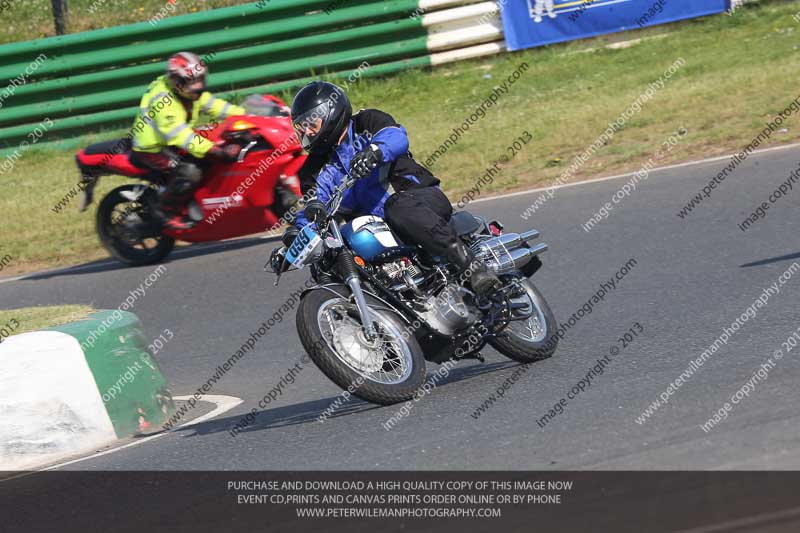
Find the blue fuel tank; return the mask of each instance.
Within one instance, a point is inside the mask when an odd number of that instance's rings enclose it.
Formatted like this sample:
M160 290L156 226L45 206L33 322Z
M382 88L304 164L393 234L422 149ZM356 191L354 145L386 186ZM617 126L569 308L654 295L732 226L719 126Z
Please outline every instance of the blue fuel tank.
M399 244L384 220L376 216L361 216L341 226L340 230L345 241L355 254L368 262L380 258L389 258L393 256L408 253L410 248Z

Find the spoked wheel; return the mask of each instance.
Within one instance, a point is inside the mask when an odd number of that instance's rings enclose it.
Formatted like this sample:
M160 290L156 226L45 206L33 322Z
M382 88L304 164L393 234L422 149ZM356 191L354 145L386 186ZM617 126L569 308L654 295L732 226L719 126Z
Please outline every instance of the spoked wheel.
M376 327L375 335L370 339L361 323L357 307L345 297L322 288L307 294L300 303L297 314L297 327L303 346L317 366L337 385L370 402L381 404L391 404L411 399L424 381L426 371L422 351L412 333L405 328L403 321L381 303L367 297Z
M136 194L140 186L132 185L124 185L113 190L103 199L98 208L96 223L98 235L103 246L115 258L126 265L135 266L145 265L160 262L174 249L175 240L163 234L146 200L148 196L154 194L149 188L141 195Z
M512 303L520 304L521 308L514 310L514 315L521 317L531 315L527 319L513 321L495 338L489 340L490 345L498 351L511 359L524 363L528 363L548 358L555 352L559 338L555 335L557 327L556 321L552 311L544 298L530 280L526 279L520 282L523 291L517 296L511 299Z

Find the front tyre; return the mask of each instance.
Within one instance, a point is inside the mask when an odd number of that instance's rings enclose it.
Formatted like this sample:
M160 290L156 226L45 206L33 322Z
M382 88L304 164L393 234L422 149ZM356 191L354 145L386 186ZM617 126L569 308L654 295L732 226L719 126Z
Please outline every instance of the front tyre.
M551 357L555 351L558 343L558 338L556 334L557 324L553 313L545 299L529 279L525 279L520 281L525 293L511 300L527 306L516 312L532 315L527 320L513 321L495 338L489 340L489 344L502 354L511 359L523 363L530 363Z
M163 235L158 224L155 220L145 196L153 194L152 190L148 189L136 200L128 199L137 197L136 192L138 185L124 185L114 189L103 199L98 208L96 220L96 228L102 245L113 257L128 266L138 266L158 263L168 256L174 247L176 241L169 236Z
M326 289L315 289L305 295L297 308L297 328L303 346L314 362L326 376L340 387L369 402L388 405L412 399L424 382L426 370L422 351L412 332L395 313L380 302L366 295L377 330L376 338L370 340L365 335L357 308L348 298Z

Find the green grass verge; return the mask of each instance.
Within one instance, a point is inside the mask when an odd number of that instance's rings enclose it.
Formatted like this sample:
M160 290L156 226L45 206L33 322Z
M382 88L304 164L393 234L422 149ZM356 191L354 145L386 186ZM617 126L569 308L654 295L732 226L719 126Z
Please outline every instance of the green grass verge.
M658 164L662 165L739 150L764 128L764 123L797 97L796 74L799 70L798 25L791 16L800 10L800 1L758 4L738 10L734 16L720 15L660 27L449 65L431 70L414 70L386 79L364 78L350 90L355 107L378 107L393 114L410 131L412 152L422 161L519 65L526 61L531 67L500 101L432 167L452 199L460 198L525 130L533 135L533 142L502 167L502 174L480 194L526 189L549 184L594 141L680 56L686 65L601 149L581 168L572 181L637 169L660 149L665 138L681 126L689 132ZM21 270L86 261L106 256L95 236L93 214L77 214L74 202L59 215L50 210L76 184L77 174L70 152L31 152L24 154L6 180L5 194L0 197L0 211L5 215L0 238L0 256L11 254ZM771 144L792 142L800 138L795 116L782 124L788 130L772 136ZM125 180L105 177L97 191L98 197ZM633 46L608 48L609 41L643 38Z
M86 318L90 313L94 311L92 307L83 305L64 305L60 306L32 307L6 310L0 310L0 326L8 324L20 324L13 331L14 335L32 331L42 330Z
M67 0L68 8L67 33L74 33L114 26L146 21L157 15L165 7L167 0L72 0ZM54 24L50 0L8 0L9 6L2 15L3 24L0 25L0 44L41 38L55 35ZM174 0L174 12L168 12L172 16L242 4L242 0ZM94 5L94 11L89 10Z

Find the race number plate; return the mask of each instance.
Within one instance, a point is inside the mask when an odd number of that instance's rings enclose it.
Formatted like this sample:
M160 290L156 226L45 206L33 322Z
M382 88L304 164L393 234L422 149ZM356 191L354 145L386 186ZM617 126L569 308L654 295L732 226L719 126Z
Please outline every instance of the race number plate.
M313 230L310 224L304 227L291 245L287 251L286 258L292 265L299 269L305 267L305 262L308 257L322 242L321 236Z

